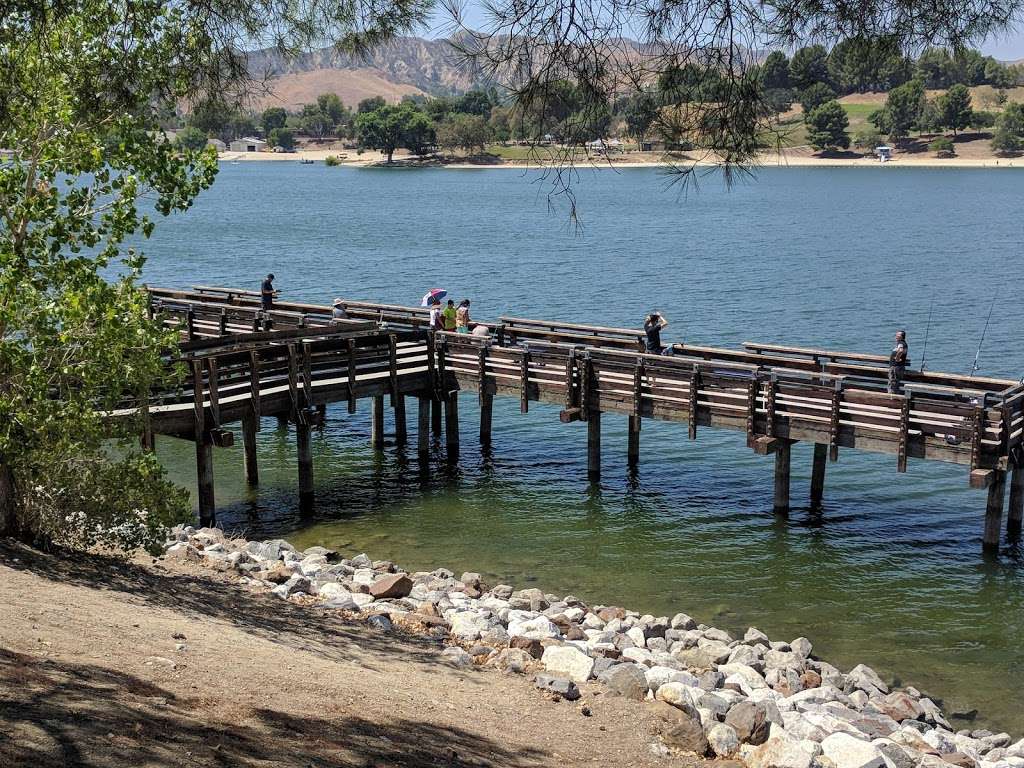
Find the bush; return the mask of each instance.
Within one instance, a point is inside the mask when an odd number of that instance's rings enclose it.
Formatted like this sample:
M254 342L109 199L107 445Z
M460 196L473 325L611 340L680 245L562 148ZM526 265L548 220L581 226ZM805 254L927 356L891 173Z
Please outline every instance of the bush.
M974 110L972 114L972 118L970 123L970 127L977 130L978 129L990 128L994 126L996 121L996 114L990 111L980 110Z
M946 137L938 137L929 144L929 149L934 152L940 157L951 156L955 154L955 147L953 141Z
M883 137L877 130L869 126L861 126L854 135L852 143L855 148L871 151L883 143Z
M998 154L1003 155L1014 154L1020 151L1022 147L1022 139L1010 131L1003 129L998 129L995 133L991 142L991 148Z
M325 164L330 167L334 167L340 165L340 161L337 156L332 155L328 155L324 160Z

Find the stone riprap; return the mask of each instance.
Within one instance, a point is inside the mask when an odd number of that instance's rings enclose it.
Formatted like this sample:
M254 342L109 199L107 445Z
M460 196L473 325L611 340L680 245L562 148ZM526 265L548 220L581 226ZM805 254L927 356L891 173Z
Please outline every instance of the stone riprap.
M363 617L374 631L391 631L394 625L430 635L449 644L437 661L461 669L488 667L535 676L535 685L549 697L576 700L583 685L600 685L606 694L649 703L665 747L741 761L751 768L1024 768L1024 740L985 730L954 730L936 703L911 686L895 691L874 670L862 664L845 673L815 656L806 637L779 643L753 627L740 637L700 623L684 613L658 617L613 606L589 605L576 597L547 594L536 588L517 590L508 585L487 586L478 573L455 574L446 569L406 574L389 561L372 561L365 553L349 557L319 546L300 551L281 539L261 542L226 538L218 529L184 527L174 530L166 555L239 575L241 583L290 601L340 610Z

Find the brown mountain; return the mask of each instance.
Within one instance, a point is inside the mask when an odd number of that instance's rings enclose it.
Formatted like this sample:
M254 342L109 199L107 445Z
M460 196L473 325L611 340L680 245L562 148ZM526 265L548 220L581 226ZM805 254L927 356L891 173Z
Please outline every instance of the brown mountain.
M249 55L250 71L267 78L269 93L259 100L259 107L282 106L292 109L315 100L318 93L336 92L345 104L354 106L361 99L379 95L392 102L397 102L405 95L461 93L472 88L478 81L458 59L457 55L446 41L409 37L400 37L377 48L365 57L352 57L327 48L286 60L271 51L254 52Z

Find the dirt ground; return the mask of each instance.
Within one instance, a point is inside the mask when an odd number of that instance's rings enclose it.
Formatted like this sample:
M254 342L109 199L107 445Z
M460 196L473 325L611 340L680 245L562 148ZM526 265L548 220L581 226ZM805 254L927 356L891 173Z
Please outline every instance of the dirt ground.
M130 563L93 555L48 555L0 540L0 766L42 768L46 766L293 766L297 768L413 766L693 766L694 757L655 755L654 721L648 706L601 694L600 686L585 686L578 702L550 701L526 677L479 669L460 671L437 663L440 642L415 635L383 634L326 610L287 603L269 595L249 593L230 576L175 562L140 558Z

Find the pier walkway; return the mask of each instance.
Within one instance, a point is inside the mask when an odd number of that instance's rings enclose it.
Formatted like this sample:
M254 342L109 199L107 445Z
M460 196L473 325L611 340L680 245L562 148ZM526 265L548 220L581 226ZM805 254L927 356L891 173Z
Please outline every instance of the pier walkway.
M907 370L902 394L887 394L887 360L884 356L749 342L736 349L676 344L673 357L644 354L640 330L505 317L485 323L489 336L428 331L427 309L345 300L349 320L331 322L331 307L279 301L271 312L262 312L256 292L198 285L190 290L148 288L151 313L181 333L180 356L173 361L187 370L180 388L149 395L145 441L151 447L154 433L192 439L196 445L201 522L215 522L212 447L234 444L228 424L241 423L247 481L258 484L256 436L262 416L276 416L295 425L298 445L298 487L303 509L313 505L313 472L309 430L323 422L325 405L344 401L353 413L359 399L371 399L371 446L383 446L385 397L394 412L394 435L398 445L407 442L405 397L418 399L417 438L420 455L428 453L430 434L444 436L450 459L457 459L459 448L458 394L473 391L480 401L480 442L489 444L493 397L516 397L524 414L534 401L559 405L561 422L587 424L589 477L600 478L602 417L620 414L628 420L627 463L638 467L642 420L655 419L684 423L691 441L706 426L744 432L746 444L758 454L773 455L775 470L774 507L778 514L789 512L791 447L798 440L815 444L810 495L813 508L822 503L826 465L847 449L892 454L896 472L906 472L909 458L964 465L971 487L988 490L982 547L990 552L999 548L1007 484L1010 488L1007 536L1019 537L1024 503L1024 386L1013 380ZM140 407L126 402L124 414Z

